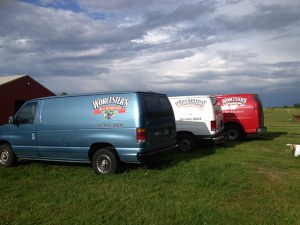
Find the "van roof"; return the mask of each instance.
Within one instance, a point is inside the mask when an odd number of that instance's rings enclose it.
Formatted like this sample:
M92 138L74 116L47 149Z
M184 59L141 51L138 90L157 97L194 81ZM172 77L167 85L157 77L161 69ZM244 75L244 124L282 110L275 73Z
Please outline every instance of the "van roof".
M198 97L203 98L215 98L215 96L213 95L190 95L188 96L171 96L168 98L193 98L197 97L200 98Z
M231 93L227 94L217 94L213 96L218 96L216 97L220 96L235 95L258 95L255 93Z
M101 95L118 94L134 94L132 93L141 94L153 94L166 95L163 93L158 93L150 91L120 91L116 92L98 92L92 93L76 94L68 95L52 96L37 98L31 100L36 100L53 99L60 98L77 97L84 96Z

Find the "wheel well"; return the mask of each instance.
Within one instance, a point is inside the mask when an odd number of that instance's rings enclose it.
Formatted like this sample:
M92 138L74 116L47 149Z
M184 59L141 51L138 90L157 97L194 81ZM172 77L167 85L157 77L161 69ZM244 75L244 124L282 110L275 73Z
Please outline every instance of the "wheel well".
M194 137L194 134L192 132L186 131L178 131L177 134L177 136L185 135L189 135Z
M111 150L117 157L119 157L117 153L117 151L116 151L114 146L108 143L96 143L92 144L89 150L89 158L91 162L93 157L93 156L96 151L102 148L107 148Z
M6 141L0 140L0 145L3 144L7 144L11 147L10 143Z
M232 122L226 122L224 125L225 129L229 126L238 126L244 133L244 129L243 126L239 123L231 121Z

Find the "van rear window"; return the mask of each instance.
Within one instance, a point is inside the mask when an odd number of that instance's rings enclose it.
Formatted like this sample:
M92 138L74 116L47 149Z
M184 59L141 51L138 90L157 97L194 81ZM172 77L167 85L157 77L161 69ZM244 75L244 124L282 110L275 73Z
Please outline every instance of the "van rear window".
M262 103L259 96L255 94L254 97L255 101L259 103L258 104L259 108L263 108Z
M221 105L217 99L218 98L211 98L212 100L213 105L215 113L217 114L222 113L222 110Z
M162 111L162 117L171 117L175 116L173 114L173 110L169 100L166 96L161 96L159 97L159 101Z
M146 110L146 116L149 118L169 117L173 117L173 113L171 105L169 101L166 96L160 96L157 98L156 99L155 95L143 95L143 98Z

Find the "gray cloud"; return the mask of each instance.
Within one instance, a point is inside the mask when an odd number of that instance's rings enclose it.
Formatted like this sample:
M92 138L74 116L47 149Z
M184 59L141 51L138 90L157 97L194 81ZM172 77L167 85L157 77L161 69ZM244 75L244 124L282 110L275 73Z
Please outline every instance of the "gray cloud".
M196 20L200 17L202 17L206 16L214 11L214 5L215 5L213 1L208 1L210 2L204 1L206 2L200 2L189 4L185 4L181 5L177 8L172 11L168 12L164 11L152 11L148 12L145 16L145 20L148 25L152 28L154 28L158 26L162 26L175 25L179 23L182 23Z
M255 92L261 94L268 105L277 104L291 104L296 100L294 96L299 94L299 76L300 52L298 48L300 30L299 25L300 16L299 12L300 4L295 0L267 2L242 0L196 1L198 0L178 1L162 0L144 1L123 0L111 1L101 0L97 1L91 0L64 1L52 0L27 0L21 1L9 0L0 2L0 74L29 74L55 92L80 93L84 92L126 90L150 90L173 94L206 94L240 92ZM291 98L281 98L281 94ZM280 99L280 103L272 99Z
M259 4L255 5L256 11L250 15L239 16L231 15L232 16L224 15L218 16L216 19L223 29L226 30L241 32L256 31L278 31L278 29L287 29L291 26L299 26L300 18L299 9L300 11L300 6L288 5L282 5L278 4L268 5Z

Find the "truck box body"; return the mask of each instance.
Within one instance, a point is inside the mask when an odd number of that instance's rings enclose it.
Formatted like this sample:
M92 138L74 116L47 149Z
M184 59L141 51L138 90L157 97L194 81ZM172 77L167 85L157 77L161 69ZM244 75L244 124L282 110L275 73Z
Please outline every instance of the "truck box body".
M225 129L228 133L229 140L240 140L244 138L248 134L253 134L262 132L267 130L264 124L264 116L263 107L259 95L255 94L226 94L224 95L216 95L221 105L224 118L224 123Z
M120 162L133 163L140 163L146 161L152 157L158 156L162 153L173 148L176 143L176 132L174 116L172 108L166 95L162 94L143 92L136 92L132 93L105 93L81 95L77 96L55 97L42 98L29 101L18 111L14 118L14 122L0 127L0 144L5 143L9 145L16 157L20 158L88 163L92 162L93 156L96 151L103 148L108 148L112 150Z
M217 143L223 141L224 137L222 132L224 128L223 123L223 116L220 105L217 100L214 96L198 95L193 96L183 96L169 97L175 116L176 123L177 139L178 144L182 151L187 151L191 150L195 147L195 143L200 140L206 140L213 141Z

